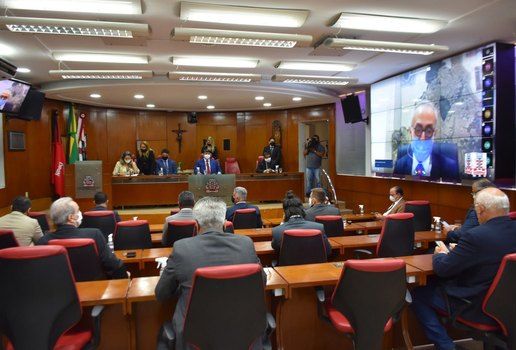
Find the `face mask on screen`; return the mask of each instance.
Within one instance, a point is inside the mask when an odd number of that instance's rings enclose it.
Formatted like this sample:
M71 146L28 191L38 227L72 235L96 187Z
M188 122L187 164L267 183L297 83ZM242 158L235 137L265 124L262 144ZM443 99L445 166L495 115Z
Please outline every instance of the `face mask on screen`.
M412 145L413 155L416 159L418 162L422 162L426 160L431 154L433 145L433 139L421 140L416 138L412 141Z

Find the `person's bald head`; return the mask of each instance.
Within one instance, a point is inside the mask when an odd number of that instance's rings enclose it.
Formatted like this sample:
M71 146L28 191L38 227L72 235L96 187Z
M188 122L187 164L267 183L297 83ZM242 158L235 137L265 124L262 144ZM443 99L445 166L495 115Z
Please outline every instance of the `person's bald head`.
M477 214L479 223L482 224L494 218L507 215L510 207L509 200L506 194L497 188L493 187L489 187L482 190L477 193L476 192L474 204L475 210Z

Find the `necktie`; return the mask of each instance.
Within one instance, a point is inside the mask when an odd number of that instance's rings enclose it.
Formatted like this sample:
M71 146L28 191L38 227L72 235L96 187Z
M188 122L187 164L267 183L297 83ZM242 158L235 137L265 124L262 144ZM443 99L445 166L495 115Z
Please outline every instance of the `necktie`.
M164 174L168 174L168 160L165 160L164 173Z
M274 148L272 145L270 148L271 153L271 155Z
M426 172L422 164L423 163L418 163L415 169L415 175L420 175L418 176L426 175Z
M209 174L210 174L210 167L209 160L206 160L206 173Z

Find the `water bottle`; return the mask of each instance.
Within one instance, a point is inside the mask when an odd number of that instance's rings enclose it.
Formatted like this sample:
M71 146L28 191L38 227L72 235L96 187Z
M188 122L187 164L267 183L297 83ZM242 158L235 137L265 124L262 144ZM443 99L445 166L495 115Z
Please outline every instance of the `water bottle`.
M164 174L164 173L162 166L158 172L158 176L163 176Z
M112 253L114 250L114 245L113 238L113 234L109 234L108 237L108 244L107 242L108 247Z
M181 173L182 169L182 162L180 161L178 162L177 171L179 173Z

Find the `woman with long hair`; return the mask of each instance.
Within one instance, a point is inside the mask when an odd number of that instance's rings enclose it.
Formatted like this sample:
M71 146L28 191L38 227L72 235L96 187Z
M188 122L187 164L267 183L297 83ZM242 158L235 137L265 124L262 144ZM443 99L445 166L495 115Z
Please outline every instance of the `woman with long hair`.
M141 141L139 149L137 153L137 165L140 170L142 174L151 175L155 174L156 165L155 162L155 156L154 152L150 147L147 141Z
M214 159L218 159L218 151L216 145L215 147L215 142L213 137L212 136L208 136L205 142L205 143L201 149L201 153L203 153L207 150L211 152L211 157Z
M119 162L118 160L113 171L113 176L129 176L141 173L140 172L139 168L133 160L131 151L124 151L121 156Z

